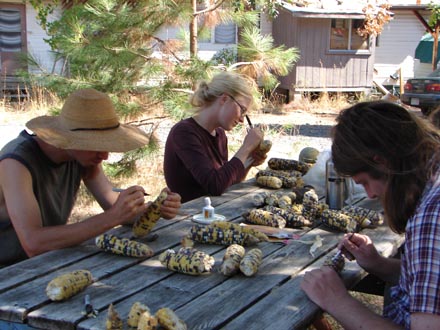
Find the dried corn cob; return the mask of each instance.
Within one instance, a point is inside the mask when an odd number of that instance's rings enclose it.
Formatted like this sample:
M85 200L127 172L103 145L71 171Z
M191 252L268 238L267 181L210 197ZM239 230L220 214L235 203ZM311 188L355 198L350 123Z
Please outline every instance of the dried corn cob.
M272 142L269 140L263 140L259 145L256 151L255 152L258 156L263 157L267 156L266 155L270 150L272 146Z
M189 232L188 238L196 242L208 244L228 245L233 244L237 244L245 246L255 244L261 240L255 236L243 231L242 229L237 230L223 229L215 226L207 225L209 226L193 225Z
M286 220L285 220L280 216L271 212L261 209L251 209L249 212L244 214L243 216L249 223L268 226L280 228L284 228L286 224Z
M240 262L245 254L245 249L243 246L236 244L231 244L226 250L225 254L223 258L223 262L220 268L221 273L226 276L231 276L235 274L239 271Z
M151 257L154 253L152 249L148 245L125 238L119 238L111 234L105 233L95 238L95 244L102 250L116 254L132 257Z
M264 205L265 203L265 199L269 193L263 192L260 193L254 194L252 198L253 201L253 205L256 207L260 207Z
M275 177L281 180L282 184L282 187L286 188L290 188L294 186L297 178L296 177L292 177L279 173L281 172L276 172L269 169L270 170L261 170L257 172L256 176L257 180L262 177Z
M93 282L91 272L87 270L77 270L56 277L49 282L46 288L46 293L49 298L53 301L59 301L67 299L73 296L83 290Z
M278 170L296 170L304 174L310 169L310 165L306 163L295 160L290 159L276 158L272 158L268 160L268 165L271 169Z
M108 313L106 321L106 330L122 330L123 328L123 323L121 318L119 314L114 307L113 304L110 304L108 309Z
M371 222L368 218L369 210L361 207L353 206L346 206L342 208L340 212L349 216L352 218L363 228L370 226Z
M293 212L290 210L280 208L272 206L266 206L265 209L266 210L280 216L286 220L286 227L290 228L294 228L306 226L311 226L312 222L302 216L301 213L297 213Z
M163 190L155 200L149 205L147 209L144 213L134 224L132 230L135 237L140 237L145 236L153 229L161 214L160 209L162 203L166 200L167 196L167 192Z
M332 256L327 257L327 258L324 263L325 266L329 266L333 268L337 273L341 273L345 265L345 261L344 257L341 253L337 253Z
M241 231L245 233L253 236L257 238L260 242L269 241L269 239L266 234L252 228L240 225L235 223L222 221L215 221L211 223L212 226L220 228L224 230L239 231Z
M189 248L181 247L177 253L173 250L170 249L163 252L159 257L159 261L170 270L186 274L194 275L198 275L210 271L215 262L214 258L207 254L202 251L197 250L193 248Z
M370 210L370 213L368 214L368 218L370 221L372 226L378 226L383 224L384 222L384 214L378 211Z
M257 184L263 187L265 187L275 189L279 189L281 188L283 184L282 180L277 177L271 176L260 176L256 178L256 180Z
M339 211L328 209L322 213L321 218L322 223L333 229L335 229L344 232L358 232L358 223L349 216L344 214Z
M317 216L318 200L319 199L315 191L315 190L312 189L304 193L302 205L303 205L302 213L305 218L311 220L309 221L313 221L315 220Z
M135 302L131 307L131 308L128 315L127 322L128 326L131 327L135 328L138 326L140 315L146 311L150 312L149 307L139 302Z
M292 204L292 199L287 195L281 195L278 200L278 204L279 208L285 209L289 209Z
M148 310L149 311L145 311L140 315L139 320L137 326L137 330L152 330L156 329L158 325L158 321L156 316L151 314L152 313Z
M297 214L301 214L302 216L303 209L303 205L301 204L292 204L291 209L290 207L290 211Z
M251 276L255 274L258 270L258 268L262 262L262 259L263 255L261 250L256 248L254 248L247 253L245 254L240 263L240 270L243 274L247 276Z
M156 316L160 325L167 330L187 330L187 326L184 321L179 318L174 311L169 308L161 308L156 312Z
M278 206L278 201L279 197L278 194L274 193L270 193L272 194L268 194L265 199L265 204L268 205Z

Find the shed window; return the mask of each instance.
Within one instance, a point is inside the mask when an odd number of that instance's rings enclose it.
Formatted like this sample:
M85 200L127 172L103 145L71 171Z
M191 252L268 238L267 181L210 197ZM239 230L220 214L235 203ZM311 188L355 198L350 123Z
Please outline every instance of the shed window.
M21 36L21 18L20 11L12 9L0 9L0 51L5 52L20 52L22 43Z
M361 19L332 19L331 22L330 45L330 50L352 51L365 50L369 50L369 38L365 39L356 32L358 28L362 26L364 21Z

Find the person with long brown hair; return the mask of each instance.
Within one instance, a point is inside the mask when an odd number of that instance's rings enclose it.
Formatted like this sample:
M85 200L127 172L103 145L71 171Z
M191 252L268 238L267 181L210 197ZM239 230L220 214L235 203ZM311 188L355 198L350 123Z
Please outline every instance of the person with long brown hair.
M384 316L374 314L349 294L341 280L333 269L326 266L306 273L301 286L310 299L334 317L346 329L440 329L440 219L440 137L437 129L425 119L419 117L399 105L383 101L361 102L343 111L337 116L337 122L332 132L332 157L336 170L342 175L352 177L355 182L363 185L369 198L378 198L383 206L386 222L392 230L405 235L401 259L381 257L368 236L359 234L344 238L340 245L354 256L358 264L367 271L394 285L391 289L391 303L384 307Z

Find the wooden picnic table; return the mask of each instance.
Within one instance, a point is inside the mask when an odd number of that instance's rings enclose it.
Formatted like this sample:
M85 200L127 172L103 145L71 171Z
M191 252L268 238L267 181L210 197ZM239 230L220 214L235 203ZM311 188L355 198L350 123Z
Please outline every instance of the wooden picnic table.
M305 272L321 266L328 255L335 253L337 244L343 237L343 233L330 230L323 226L295 230L301 241L313 242L318 234L322 239L322 245L312 256L309 245L292 239L287 244L280 242L268 242L258 243L258 248L262 250L264 259L256 275L249 277L239 274L227 277L218 272L226 247L219 245L196 244L196 248L212 255L216 261L215 269L206 275L194 276L172 272L161 265L157 256L166 249L178 249L182 238L189 232L189 228L193 225L192 216L201 212L204 197L182 204L181 215L171 220L160 219L153 232L159 236L155 241L146 243L155 251L155 255L148 259L130 258L100 251L92 242L75 247L49 252L0 270L0 329L76 329L81 330L104 329L108 306L112 303L125 321L132 303L138 301L147 305L153 313L163 307L170 307L188 325L188 329L305 329L321 311L305 294L300 288L300 283ZM242 214L254 207L252 197L256 192L266 191L255 184L254 179L233 186L221 196L210 197L217 213L224 215L228 221L243 222ZM46 295L45 289L49 281L59 274L79 269L87 269L93 274L94 283L78 294L64 302L51 302ZM403 237L392 232L385 225L372 229L365 229L361 232L370 236L382 255L392 256L403 241ZM342 277L347 287L352 287L367 274L354 262L347 261ZM93 307L99 312L97 317L87 317L84 312L84 298L86 294L90 296ZM119 236L131 237L131 227L121 226L111 231ZM378 206L373 201L359 201L358 206L368 205L373 208Z

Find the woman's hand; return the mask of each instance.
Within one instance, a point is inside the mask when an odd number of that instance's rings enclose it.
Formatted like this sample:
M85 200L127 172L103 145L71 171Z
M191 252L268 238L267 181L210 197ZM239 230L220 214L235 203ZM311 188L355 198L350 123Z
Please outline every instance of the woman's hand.
M181 196L177 193L171 192L170 188L164 188L163 191L166 191L168 195L167 196L166 200L162 203L161 210L161 216L166 219L171 219L175 217L178 213L180 209L181 205Z
M301 288L313 302L324 310L328 311L336 301L340 301L343 299L350 298L349 294L338 274L330 266L323 266L322 268L313 270L305 273L303 281L301 283Z
M382 258L383 257L379 254L374 245L369 237L365 235L355 234L346 234L343 241L340 243L340 247L343 247L342 252L346 255L348 259L353 259L353 256L359 265L366 270L370 272L374 272L373 270L379 265ZM349 254L343 252L348 250ZM351 254L352 256L348 255Z

